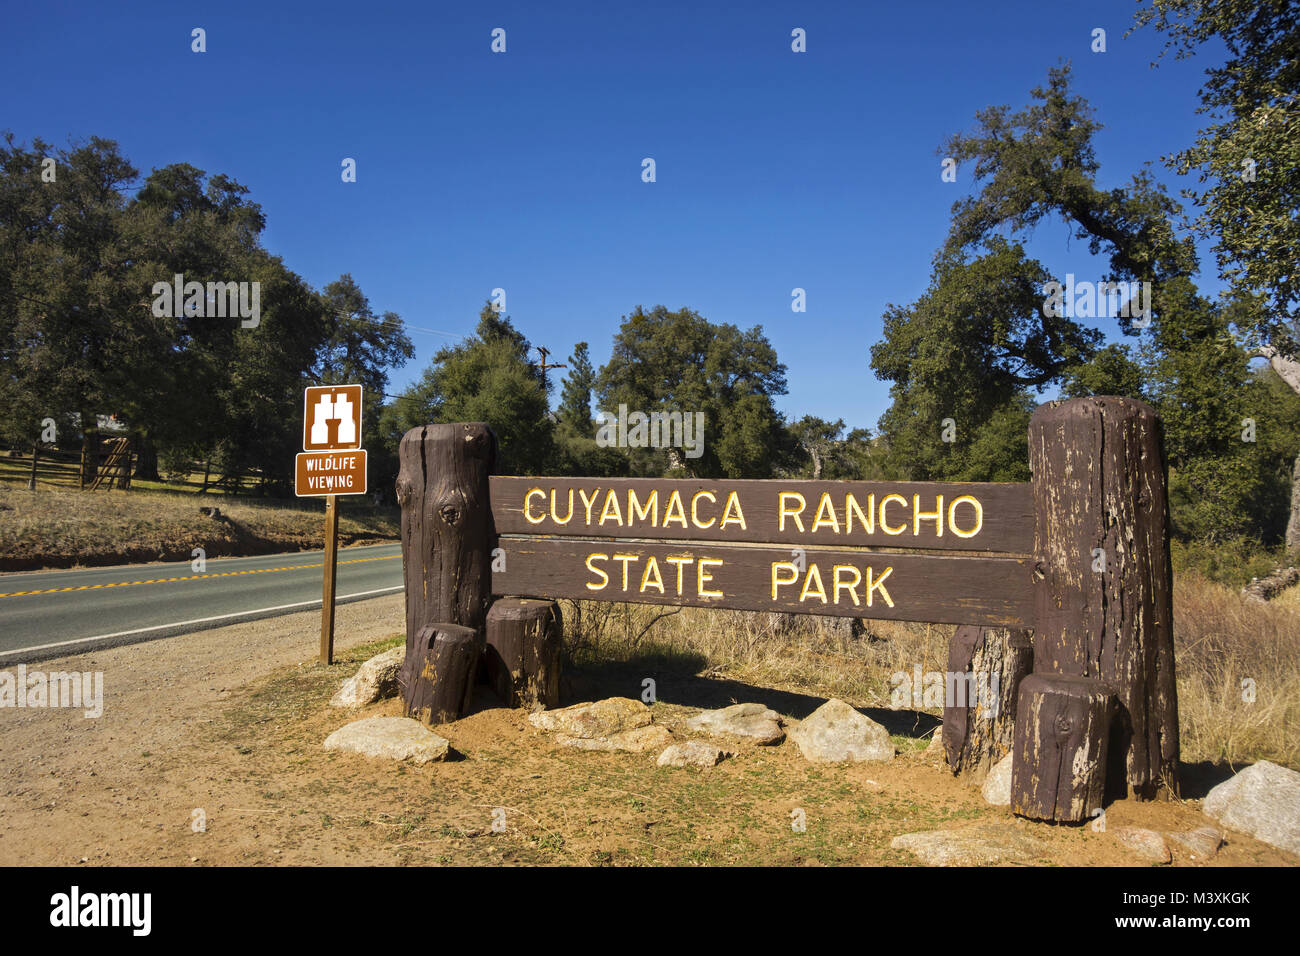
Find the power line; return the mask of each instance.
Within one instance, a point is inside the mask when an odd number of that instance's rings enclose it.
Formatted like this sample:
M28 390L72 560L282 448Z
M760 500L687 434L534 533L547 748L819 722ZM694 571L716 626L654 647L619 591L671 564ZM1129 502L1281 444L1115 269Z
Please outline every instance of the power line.
M380 324L391 322L398 322L403 328L424 333L444 336L457 339L466 339L468 336L443 330L434 329L411 325L399 316L393 318L374 316L363 316L353 312L348 312L343 310L333 309L332 312L337 315L348 318L360 318Z

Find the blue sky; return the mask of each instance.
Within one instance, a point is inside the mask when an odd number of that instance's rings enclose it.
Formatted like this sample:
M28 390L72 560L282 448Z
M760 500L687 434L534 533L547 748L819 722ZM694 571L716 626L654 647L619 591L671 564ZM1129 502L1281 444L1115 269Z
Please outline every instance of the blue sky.
M1163 40L1147 30L1123 39L1136 8L1133 2L944 4L675 3L254 3L9 4L0 40L1 128L61 144L95 135L116 139L141 172L177 161L228 174L250 188L268 217L263 243L317 288L350 271L378 311L395 310L411 325L417 358L393 375L393 392L415 378L449 336L426 330L469 334L491 289L503 287L515 326L563 360L577 341L588 340L597 367L606 360L621 318L639 304L694 308L712 321L763 327L787 367L790 388L777 407L873 427L889 396L867 364L887 304L912 302L927 286L931 256L946 234L951 203L972 186L964 169L955 184L941 182L938 145L990 104L1021 106L1059 60L1073 62L1077 90L1090 100L1105 128L1096 139L1103 186L1119 186L1146 161L1175 193L1180 183L1158 160L1194 137L1204 57L1148 68ZM1056 273L1098 278L1104 267L1059 226L1044 226L1028 247ZM1202 246L1203 290L1218 292L1212 261ZM807 290L807 313L791 313L791 289ZM1091 30L1107 30L1107 53L1091 53ZM357 183L341 182L342 158L357 160ZM807 30L807 53L790 51L793 28ZM491 53L491 30L506 29L506 53ZM642 158L656 159L657 182L641 182ZM207 53L190 52L194 27L206 30Z

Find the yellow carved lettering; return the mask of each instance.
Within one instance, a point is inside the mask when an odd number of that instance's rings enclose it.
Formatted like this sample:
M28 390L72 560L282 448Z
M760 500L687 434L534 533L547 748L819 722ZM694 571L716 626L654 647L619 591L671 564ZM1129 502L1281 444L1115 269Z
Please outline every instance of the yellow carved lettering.
M712 581L712 575L705 570L706 565L715 566L720 566L724 564L723 559L700 558L697 565L697 595L703 597L724 597L723 591L717 590L706 590L704 585Z
M702 498L706 498L711 502L716 504L716 497L712 492L702 491L695 494L692 498L691 514L692 522L696 527L702 529L710 527L717 521L716 517L710 518L707 523L702 523L698 515L698 501Z
M533 488L528 491L525 497L524 516L530 523L535 524L542 523L545 519L545 513L541 516L535 517L531 514L530 505L532 495L535 494L542 496L545 501L545 492L539 488Z
M629 563L639 560L639 556L631 554L613 554L613 560L618 561L623 564L622 583L622 589L625 593L628 589L628 569Z
M585 489L579 489L579 494L584 504L586 511L586 525L590 526L592 522L592 516L591 511L593 506L599 495L599 488L594 489L590 500L588 500Z
M818 510L812 528L814 534L824 524L828 526L837 534L840 532L838 518L834 510L829 493L823 493L819 503ZM829 518L823 518L823 514L829 514Z
M899 525L894 527L888 525L886 515L886 506L891 502L896 501L905 506L908 504L905 498L897 494L889 494L881 501L879 514L881 528L886 534L895 535L903 533L906 529L906 524Z
M556 490L552 488L550 494L550 507L552 520L561 525L567 524L573 516L574 502L573 498L574 494L571 487L568 492L568 513L565 519L561 520L558 517L556 505Z
M942 536L943 530L943 495L937 495L936 511L926 512L921 511L920 494L914 494L913 503L913 535L918 537L921 520L934 520L936 525L936 536Z
M656 588L661 595L665 593L665 589L659 571L656 558L648 555L646 569L643 575L640 586L640 590L643 594L649 586ZM650 579L653 574L653 580Z
M742 530L746 529L745 521L737 493L733 490L728 497L724 511L724 515L720 524L720 529L725 529L730 521L736 521ZM735 516L732 515L734 505Z
M801 534L804 530L801 518L802 511L806 508L806 501L802 495L796 492L780 492L779 497L779 531L785 532L785 520L787 516L791 517ZM786 503L787 498L798 502L798 509L793 511L788 509Z
M798 576L798 566L792 562L773 562L771 566L771 595L773 600L778 600L778 586L794 584ZM779 575L779 569L788 569L790 575L788 579L782 579Z
M601 525L612 518L618 526L622 527L622 519L617 496L615 491L612 488L607 494L605 503L600 520Z
M800 597L801 604L811 595L818 597L822 604L827 603L827 598L821 578L818 566L812 563L809 568ZM815 579L816 585L815 592L811 586Z
M856 607L860 603L855 588L861 583L862 577L861 572L855 567L850 565L835 565L833 569L834 585L834 602L837 606L840 602L841 589L847 589L853 603ZM853 576L853 580L847 584L841 581L841 572L850 572Z
M873 601L873 591L878 590L888 606L892 608L894 604L888 592L883 585L884 581L892 572L892 567L886 568L883 574L873 580L873 571L872 567L867 567L866 572L867 583L866 594L866 606L871 608Z
M631 526L636 519L645 520L649 515L651 527L658 526L658 490L652 490L643 508L640 505L635 490L629 489L628 496L628 525Z
M868 498L868 509L864 514L855 496L851 494L846 494L846 534L851 534L853 518L855 512L867 534L873 534L875 522L875 494L871 493Z
M963 538L969 538L978 534L982 527L982 506L978 500L969 495L964 495L954 499L950 504L948 511L948 524L953 533ZM964 531L957 526L955 516L957 506L964 502L970 503L975 512L975 523L972 529L968 531Z
M683 566L694 562L693 557L687 556L670 556L665 559L668 563L673 564L677 567L676 590L677 595L681 596L683 592Z
M665 514L663 525L665 528L670 523L674 521L678 521L684 530L687 526L687 522L684 508L684 504L678 491L674 490L671 495L665 510Z
M609 584L609 578L605 571L600 568L593 566L592 562L597 559L604 560L608 560L608 555L601 553L593 553L588 555L586 562L586 567L592 572L600 576L602 580L600 584L595 584L589 581L586 585L587 589L595 591L603 590Z

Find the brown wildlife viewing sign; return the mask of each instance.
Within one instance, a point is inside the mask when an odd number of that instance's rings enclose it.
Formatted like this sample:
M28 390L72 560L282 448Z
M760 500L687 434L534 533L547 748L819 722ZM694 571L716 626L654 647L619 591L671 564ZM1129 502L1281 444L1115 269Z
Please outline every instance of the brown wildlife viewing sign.
M1008 680L1001 752L1013 752L1013 810L1027 817L1078 822L1097 812L1106 794L1127 792L1141 799L1177 792L1178 745L1165 463L1160 419L1148 405L1131 399L1100 397L1048 403L1035 411L1029 429L1030 483L985 483L495 477L496 438L483 423L429 425L410 430L401 441L399 476L407 624L407 657L399 681L408 714L430 721L454 719L467 707L477 659L506 699L517 702L525 687L553 689L535 698L548 707L558 702L559 598L959 624L949 652L949 668L997 667ZM955 770L989 716L965 704L945 708L944 742Z
M334 613L337 559L338 511L337 495L364 494L367 490L367 453L361 446L363 389L360 384L305 387L304 394L303 451L295 456L295 494L301 497L326 497L322 599L321 659L326 665L333 662Z

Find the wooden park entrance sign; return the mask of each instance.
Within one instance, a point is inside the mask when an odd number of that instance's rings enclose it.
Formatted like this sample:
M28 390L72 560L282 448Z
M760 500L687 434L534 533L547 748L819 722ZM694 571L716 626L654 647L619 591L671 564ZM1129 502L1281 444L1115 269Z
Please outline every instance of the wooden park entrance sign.
M1031 483L956 483L495 477L496 438L485 424L429 425L409 431L401 441L399 478L407 619L407 657L399 680L408 713L430 722L464 714L478 666L511 704L529 694L549 707L557 703L560 620L554 599L612 601L957 624L948 669L998 668L1009 708L999 740L974 702L947 702L943 741L956 770L973 748L1013 753L1013 810L1033 818L1079 821L1096 812L1108 794L1152 798L1162 787L1177 792L1178 745L1165 468L1160 420L1148 405L1126 398L1090 398L1045 404L1030 420Z

